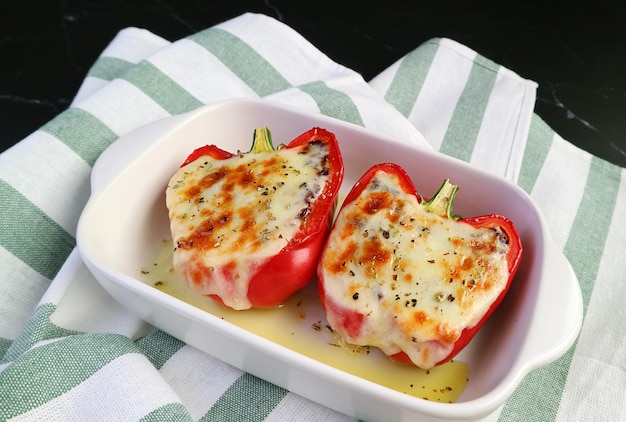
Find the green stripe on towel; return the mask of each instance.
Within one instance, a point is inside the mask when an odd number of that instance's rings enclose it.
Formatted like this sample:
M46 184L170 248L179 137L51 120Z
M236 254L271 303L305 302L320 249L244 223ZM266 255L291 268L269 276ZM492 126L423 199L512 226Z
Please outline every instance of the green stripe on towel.
M493 63L481 56L477 56L471 69L467 83L460 97L440 148L440 152L469 162L473 151L483 118L498 72L493 70Z
M354 103L350 96L340 91L330 88L323 81L317 81L299 86L299 89L312 97L317 104L322 114L355 124L362 126L364 125L362 118L357 107Z
M254 376L248 373L245 373L230 386L207 413L199 420L202 422L225 422L229 421L236 422L242 421L251 422L259 422L263 421L285 396L288 391ZM228 414L231 418L224 418Z
M538 176L549 152L555 133L541 118L533 114L530 125L528 138L518 179L518 185L527 192L531 193Z
M50 134L64 143L92 167L99 156L118 136L107 126L94 116L86 111L78 108L70 108L42 127L41 130Z
M160 330L156 330L137 340L136 343L140 349L148 358L155 367L159 369L180 349L185 346L185 343Z
M51 322L50 317L57 309L56 305L49 303L45 303L38 306L28 320L25 326L10 347L0 363L9 362L15 360L29 349L35 344L41 341L68 336L78 332L66 329L58 326Z
M96 60L94 64L90 69L87 74L88 77L96 77L105 80L110 81L120 76L135 65L134 64L122 59L111 57L101 57Z
M622 169L596 157L592 157L589 174L587 180L583 197L578 209L567 241L564 248L564 253L570 262L578 278L582 292L585 311L591 295L609 231L619 190ZM593 225L589 224L593 220Z
M4 338L0 338L0 361L1 363L4 359L7 352L11 346L13 342L12 340Z
M158 104L169 113L173 115L179 114L193 110L203 105L202 102L192 95L150 62L143 61L124 75L124 79L131 83L138 88Z
M140 422L161 422L165 421L170 422L192 422L193 420L185 408L182 403L173 403L157 408L144 417L140 419Z
M4 235L0 238L0 245L15 256L48 279L53 279L75 246L75 239L66 231L13 187L4 181L0 179L0 202L4 208L0 214L0 226Z
M124 336L115 334L83 334L71 336L34 348L16 360L2 372L2 381L0 385L0 394L3 404L0 408L0 420L6 420L34 409L61 396L76 387L113 360L125 354L138 352L134 343ZM31 382L35 379L47 388L32 388Z
M229 32L218 28L211 28L193 35L188 38L207 49L254 91L261 97L292 87L290 83L276 70L274 66L247 44Z
M423 44L403 58L390 86L385 94L385 100L395 107L403 116L408 117L416 102L429 70L439 47L439 38Z

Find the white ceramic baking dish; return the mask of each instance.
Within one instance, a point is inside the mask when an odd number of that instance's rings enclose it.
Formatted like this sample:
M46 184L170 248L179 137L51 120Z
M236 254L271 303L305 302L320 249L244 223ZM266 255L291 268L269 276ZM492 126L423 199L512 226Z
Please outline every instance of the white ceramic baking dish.
M155 122L119 139L102 154L93 169L91 197L80 218L77 238L78 248L86 265L106 290L123 305L143 319L181 340L232 365L343 413L365 420L469 420L481 418L495 411L515 389L527 372L561 357L574 342L582 322L582 301L579 286L570 265L551 239L545 221L529 196L516 186L458 160L370 132L360 127L317 114L307 113L260 99L235 99L206 106L189 113ZM146 270L164 250L164 239L169 239L169 223L164 201L164 190L169 179L187 155L198 146L213 142L228 151L248 151L254 127L270 127L275 144L286 142L316 125L334 132L339 140L345 166L343 193L373 164L389 160L402 165L412 177L419 191L427 196L434 193L446 177L461 187L455 205L455 212L464 216L498 213L507 216L516 224L524 245L524 257L513 285L501 306L454 363L469 371L469 380L452 404L416 397L377 380L390 363L376 353L354 352L349 364L325 359L323 353L350 353L328 345L333 340L324 334L324 313L316 304L314 283L299 294L308 305L296 318L291 311L276 315L270 311L255 314L255 330L237 317L230 318L209 300L184 293L170 294L154 287L145 277ZM268 334L281 329L295 340L283 342ZM359 365L371 367L369 376L360 376Z

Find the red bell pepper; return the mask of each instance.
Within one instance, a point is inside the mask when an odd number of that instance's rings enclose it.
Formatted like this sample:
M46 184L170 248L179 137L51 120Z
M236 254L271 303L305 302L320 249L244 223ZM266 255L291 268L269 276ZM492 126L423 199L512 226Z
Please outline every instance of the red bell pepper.
M398 164L385 163L374 166L366 172L347 195L325 246L318 269L318 289L330 325L341 341L362 346L377 346L396 361L414 364L426 369L449 361L464 348L502 301L511 284L522 257L522 244L514 224L506 217L493 214L467 218L461 218L451 214L458 187L446 180L433 198L428 201L422 199L407 173ZM466 308L475 302L480 311L465 323L453 326L446 321L446 316L469 314ZM489 275L499 274L499 287L491 289L496 283ZM375 220L378 230L371 229ZM456 236L457 230L465 234Z
M197 149L188 156L168 185L167 198L174 241L174 265L181 278L193 289L214 299L221 304L234 309L265 308L278 306L313 279L321 249L331 227L339 190L343 177L343 163L337 140L332 133L320 128L313 128L297 137L287 144L274 148L269 129L256 129L251 150L246 153L230 153L214 145L208 145ZM191 185L184 182L187 173L203 172ZM175 204L183 206L192 205L192 211L178 211ZM275 252L268 255L267 248L271 244ZM287 222L279 223L283 214L287 216ZM298 163L307 168L296 167Z

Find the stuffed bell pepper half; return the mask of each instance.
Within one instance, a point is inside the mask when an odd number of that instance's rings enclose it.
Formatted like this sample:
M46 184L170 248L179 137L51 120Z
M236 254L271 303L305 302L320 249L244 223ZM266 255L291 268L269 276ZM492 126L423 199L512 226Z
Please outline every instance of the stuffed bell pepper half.
M343 163L336 138L332 133L320 128L312 128L285 145L274 148L269 129L255 129L251 151L231 153L211 144L195 150L172 177L166 189L166 200L174 249L173 264L177 273L190 288L200 294L211 297L224 306L237 310L274 307L279 305L295 292L314 279L320 253L331 226L339 190L343 177Z
M340 342L352 345L377 347L393 359L427 369L450 360L465 347L502 300L510 285L521 259L522 247L519 235L512 221L498 214L467 218L454 217L451 212L457 187L446 180L431 201L423 200L405 170L396 164L384 163L370 168L354 186L343 203L323 252L318 269L318 289L329 323Z

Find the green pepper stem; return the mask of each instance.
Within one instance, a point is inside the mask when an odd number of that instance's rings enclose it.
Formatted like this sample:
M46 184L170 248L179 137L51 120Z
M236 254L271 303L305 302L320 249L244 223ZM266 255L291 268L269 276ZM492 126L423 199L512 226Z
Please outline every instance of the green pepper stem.
M452 216L452 210L455 197L458 190L458 186L453 184L446 178L443 183L435 195L428 201L422 203L422 205L427 211L456 220L456 219L461 218L457 215Z
M266 152L270 152L275 151L275 147L274 147L272 142L271 133L267 127L257 128L254 131L253 140L251 148L249 152L254 153Z

